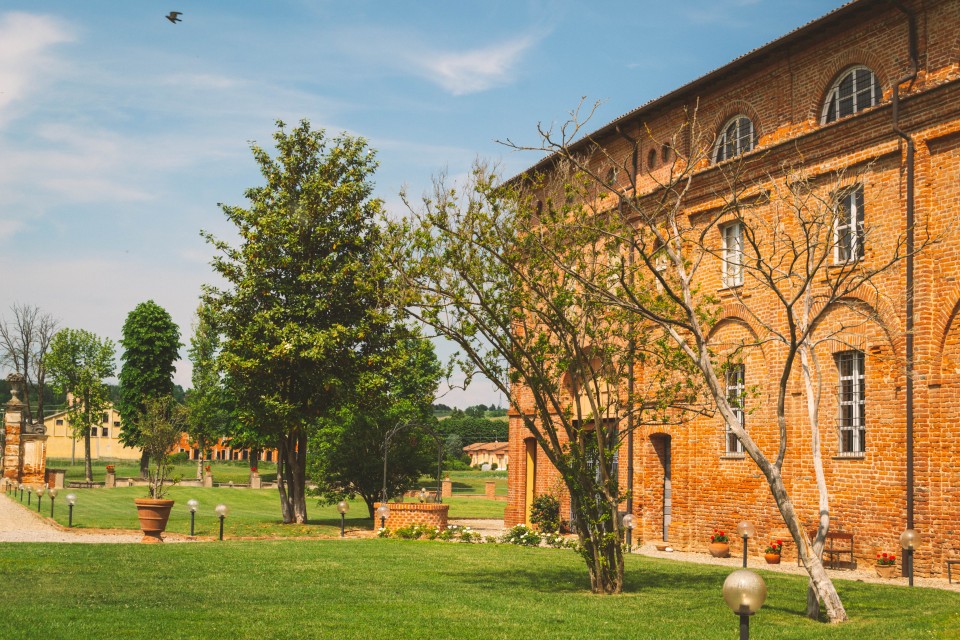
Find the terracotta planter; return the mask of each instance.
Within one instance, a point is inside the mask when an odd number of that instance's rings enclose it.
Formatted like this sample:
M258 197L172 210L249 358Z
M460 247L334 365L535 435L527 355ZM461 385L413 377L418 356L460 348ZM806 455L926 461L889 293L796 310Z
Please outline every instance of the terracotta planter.
M781 555L774 553L765 553L765 559L768 564L780 564L781 560Z
M879 577L884 578L897 578L899 573L897 565L876 565L876 571Z
M709 550L710 554L714 557L723 558L729 557L729 544L722 542L715 542L709 544Z
M174 500L143 498L134 500L138 513L141 529L144 534L141 543L159 543L163 541L161 535L165 530L170 513L174 504Z

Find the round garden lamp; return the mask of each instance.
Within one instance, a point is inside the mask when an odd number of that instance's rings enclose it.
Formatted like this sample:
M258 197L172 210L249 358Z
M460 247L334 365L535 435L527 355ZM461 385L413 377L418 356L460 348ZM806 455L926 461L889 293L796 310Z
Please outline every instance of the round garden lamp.
M45 489L43 485L42 485L37 488L36 492L38 497L38 505L37 510L39 514L41 507L41 500L43 495L45 491Z
M190 535L192 538L195 534L195 514L199 507L199 502L195 499L191 499L187 501L187 505L190 512Z
M748 521L741 521L737 527L737 531L743 542L743 568L747 568L747 553L748 539L755 536L756 531L754 525Z
M219 519L220 523L219 530L219 540L222 541L224 532L224 521L229 512L229 507L224 504L219 504L215 507L215 511Z
M55 499L57 495L57 489L54 487L49 489L48 495L49 495L51 501L51 505L50 514L51 519L54 518Z
M749 640L749 618L761 609L767 595L767 589L765 583L761 577L755 573L746 569L739 569L730 574L726 579L723 585L722 592L724 600L731 609L740 619L740 640Z
M69 511L68 520L68 527L72 528L73 509L76 503L76 495L72 493L66 494L66 499L68 506Z
M385 504L381 504L378 508L376 512L381 521L381 529L385 528L385 522L386 518L390 516L390 511L389 507Z
M425 489L426 488L421 488L421 489L418 495L419 501L421 503L426 503L427 501L427 497L428 495Z
M340 536L343 537L345 536L345 515L349 509L349 504L346 500L342 500L337 504L337 509L341 517L341 527Z
M623 527L627 530L628 549L628 553L631 553L632 551L631 537L632 531L636 524L636 520L634 515L630 513L626 513L622 518L621 522Z
M913 569L914 551L919 542L920 537L918 532L913 529L907 529L901 534L900 539L901 546L904 551L907 562L906 569L908 573L909 586L914 586L914 573Z
M32 505L31 504L32 492L32 488L30 485L26 485L27 494L28 500L28 506Z
M19 486L20 498L21 503L22 501L24 489L25 488L23 483L20 483Z

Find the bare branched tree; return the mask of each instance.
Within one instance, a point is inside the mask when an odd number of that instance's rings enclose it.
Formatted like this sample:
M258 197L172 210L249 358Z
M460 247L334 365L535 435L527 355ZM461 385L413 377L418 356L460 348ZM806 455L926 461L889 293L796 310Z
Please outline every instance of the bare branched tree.
M35 396L37 400L37 420L42 423L44 416L44 395L46 376L46 366L45 359L57 327L57 321L51 314L42 312L39 307L26 304L14 303L10 308L13 318L8 322L5 318L0 324L0 357L5 365L23 376L26 391L24 401L24 418L29 423L34 421L30 396Z

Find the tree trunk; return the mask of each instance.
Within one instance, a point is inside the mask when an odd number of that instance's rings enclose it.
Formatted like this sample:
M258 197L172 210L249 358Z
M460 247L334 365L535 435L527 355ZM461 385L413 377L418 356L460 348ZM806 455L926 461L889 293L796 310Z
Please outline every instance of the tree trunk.
M291 434L283 434L280 439L280 450L279 455L282 461L283 471L279 476L281 480L279 488L281 503L281 509L284 523L295 523L302 524L307 522L306 496L305 491L307 438L303 432L298 429Z
M85 461L84 459L85 475L86 482L92 482L92 470L91 447L90 428L88 427L85 432L84 437Z
M593 503L584 507L578 500L574 502L576 517L576 527L581 545L581 554L587 565L590 578L592 592L598 594L620 594L623 588L624 559L619 526L610 522L618 520L618 505L605 500L588 500Z
M141 479L146 480L149 476L149 454L145 451L143 451L141 456L140 463L140 473Z

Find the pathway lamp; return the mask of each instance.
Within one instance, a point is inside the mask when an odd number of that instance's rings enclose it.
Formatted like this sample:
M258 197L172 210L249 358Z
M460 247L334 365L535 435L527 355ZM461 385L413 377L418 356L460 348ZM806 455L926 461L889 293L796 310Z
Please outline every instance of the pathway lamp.
M23 483L20 483L19 486L20 498L21 503L22 501L24 489L25 488Z
M222 541L224 532L224 521L229 512L229 507L224 504L219 504L215 507L215 511L219 519L219 540Z
M906 564L905 568L908 576L909 586L914 586L914 551L919 542L920 537L918 532L913 529L906 529L900 536L900 540L901 546L905 553Z
M26 486L28 501L28 506L32 505L31 504L32 492L32 487L29 485Z
M45 490L43 485L42 485L37 488L36 492L38 497L38 505L37 509L38 513L40 513L41 505L41 500Z
M737 530L743 542L743 568L747 568L747 555L748 539L755 536L756 531L754 525L748 521L742 521L737 525Z
M76 495L72 493L66 495L66 498L69 510L68 521L68 528L72 528L73 510L76 503Z
M723 585L722 592L724 600L731 609L740 619L740 640L749 640L749 618L761 609L767 595L767 589L764 581L758 574L746 569L739 569L730 574L726 579Z
M51 503L50 516L52 520L54 517L55 499L57 495L57 489L54 487L49 489L48 495L49 495Z
M199 507L199 502L195 499L190 499L187 503L190 513L190 535L192 538L195 534L195 516L196 512Z
M418 495L419 501L421 503L426 503L427 501L427 495L428 495L424 488L422 487Z
M342 500L337 504L337 509L341 517L341 526L340 537L345 537L345 515L349 509L349 504L346 500Z
M636 524L636 520L634 515L630 513L626 513L622 518L622 525L627 531L628 554L632 552L632 530Z
M385 522L386 518L390 516L390 511L389 507L385 504L381 504L378 508L376 512L381 522L381 529L385 528Z

